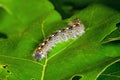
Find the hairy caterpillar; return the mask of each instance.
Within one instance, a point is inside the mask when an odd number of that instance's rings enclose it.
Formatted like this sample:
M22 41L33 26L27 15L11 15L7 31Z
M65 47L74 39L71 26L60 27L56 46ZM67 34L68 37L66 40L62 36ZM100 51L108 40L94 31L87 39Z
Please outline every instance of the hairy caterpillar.
M36 60L37 61L38 61L46 56L46 55L52 48L53 47L57 44L63 41L67 41L69 39L76 39L77 36L81 36L85 31L84 30L84 26L80 20L78 19L74 19L74 20L69 23L68 22L68 27L65 28L57 31L51 35L44 41L41 43L35 51L33 55Z

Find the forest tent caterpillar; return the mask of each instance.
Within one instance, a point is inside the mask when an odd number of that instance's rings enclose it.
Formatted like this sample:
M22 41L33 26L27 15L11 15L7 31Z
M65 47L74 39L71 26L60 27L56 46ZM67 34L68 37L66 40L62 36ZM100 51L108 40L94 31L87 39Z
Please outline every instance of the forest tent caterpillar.
M44 41L43 41L35 51L33 55L36 60L37 61L38 61L46 56L49 51L57 44L63 41L67 41L69 39L76 39L77 36L81 36L85 31L84 30L84 26L80 20L78 19L74 19L74 20L69 23L68 22L68 27L65 28L57 31L51 35Z

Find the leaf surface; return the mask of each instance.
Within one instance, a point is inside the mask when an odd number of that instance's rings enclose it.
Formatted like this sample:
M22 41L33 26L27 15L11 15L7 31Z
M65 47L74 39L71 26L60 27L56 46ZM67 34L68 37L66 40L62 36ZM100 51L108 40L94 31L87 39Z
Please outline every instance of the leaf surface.
M117 29L116 25L120 20L120 13L106 6L98 4L95 4L91 5L84 9L80 11L72 17L66 20L61 21L61 17L54 9L51 3L50 3L46 0L36 0L37 2L33 3L35 2L30 0L30 4L29 5L21 6L23 2L21 1L16 2L15 0L11 0L5 1L1 0L2 7L1 7L0 11L3 18L1 19L0 30L1 34L0 43L0 68L1 74L4 73L4 75L0 76L1 79L6 80L6 79L11 80L17 80L15 79L22 80L56 80L68 80L73 78L77 75L81 77L81 80L95 80L105 68L112 64L120 59L119 48L120 50L120 43L109 43L103 44L101 43L107 35L111 34L111 33ZM32 55L34 50L37 46L40 43L56 30L64 28L64 27L68 25L66 24L75 18L80 18L84 25L85 25L86 31L85 29L85 34L75 40L70 40L66 42L63 42L57 45L56 46L56 47L52 49L44 59L39 62L37 62L33 59ZM13 6L9 3L13 3L17 6ZM29 7L33 6L34 5L33 9L29 8ZM2 66L6 65L7 67L5 68ZM44 10L41 8L45 8ZM15 10L17 9L18 11ZM33 15L32 17L30 16Z

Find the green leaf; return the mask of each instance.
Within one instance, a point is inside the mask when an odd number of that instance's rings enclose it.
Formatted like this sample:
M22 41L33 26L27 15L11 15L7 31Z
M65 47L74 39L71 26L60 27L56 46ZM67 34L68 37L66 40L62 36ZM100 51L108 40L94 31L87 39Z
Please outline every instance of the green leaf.
M75 78L77 75L78 79L85 80L95 80L105 68L114 63L120 59L119 48L120 50L120 43L109 43L103 44L101 43L107 35L111 34L111 33L117 29L116 25L120 20L120 13L113 9L109 8L106 6L98 4L91 5L84 9L79 12L72 17L66 20L61 21L61 16L56 12L51 4L46 0L36 0L34 1L30 0L29 4L24 5L22 4L28 1L23 1L9 0L7 1L1 0L2 7L0 10L2 17L0 31L2 36L0 39L0 74L3 74L0 78L4 80L38 80L66 80L77 79ZM85 25L86 31L85 29L85 34L75 40L70 40L66 42L63 42L57 45L56 46L56 47L52 49L44 59L39 62L35 61L32 56L33 52L39 43L41 43L44 39L55 31L62 28L66 26L68 22L75 18L80 18L84 25ZM4 65L7 65L7 67L3 68ZM16 4L14 5L10 4L12 3ZM43 11L43 7L45 8ZM35 15L31 17L31 15ZM5 38L3 37L8 36Z
M0 0L0 4L2 8L4 8L7 13L12 16L14 16L14 18L18 20L20 23L24 23L33 21L34 19L39 17L39 16L44 14L45 13L50 11L54 8L52 4L51 6L51 3L46 0L38 0L34 1L30 0L29 1L19 0L21 1L15 0ZM44 6L44 9L45 7L44 11L42 11Z
M106 37L105 38L103 41L103 43L107 43L113 41L119 41L120 39L120 27L118 27L118 29L114 31L109 35Z
M2 74L0 77L0 79L5 80L30 80L32 79L39 80L41 76L40 74L42 70L42 64L35 62L32 55L35 48L38 43L43 37L42 31L44 24L49 30L49 25L51 25L51 26L56 22L60 21L61 19L60 15L55 11L52 5L49 1L42 0L38 0L34 1L30 0L29 3L28 2L28 1L21 0L19 1L13 0L9 0L7 1L1 0L0 3L2 5L0 9L0 16L2 17L0 21L0 43L0 70L1 70L0 74ZM7 65L7 69L3 69L2 67L3 65ZM43 10L43 7L45 8L44 11L40 11ZM10 73L6 72L9 71ZM27 2L28 4L26 4Z
M109 67L102 73L98 79L99 80L120 80L120 62L118 62L114 64Z
M50 54L54 54L51 52L49 55L48 59L46 59L44 68L46 68L45 73L45 80L49 78L50 79L54 78L53 77L52 75L57 74L54 77L55 80L62 79L66 80L71 78L77 74L82 76L81 80L93 80L97 78L97 77L105 67L119 59L119 44L103 45L101 45L101 42L105 37L116 29L115 25L119 22L119 18L118 18L120 14L117 12L113 10L102 5L93 5L85 9L79 13L75 15L72 19L77 17L81 19L85 25L86 29L86 33L80 38L72 42L70 40L70 42L67 47L63 47L63 50L61 49L53 55L53 56L51 55ZM54 70L56 72L50 72ZM103 11L100 13L101 9ZM62 74L63 72L64 70L64 74ZM112 16L109 18L107 17ZM54 50L57 48L53 49ZM69 19L68 21L70 21ZM52 56L52 59L51 57ZM50 73L52 74L49 74Z

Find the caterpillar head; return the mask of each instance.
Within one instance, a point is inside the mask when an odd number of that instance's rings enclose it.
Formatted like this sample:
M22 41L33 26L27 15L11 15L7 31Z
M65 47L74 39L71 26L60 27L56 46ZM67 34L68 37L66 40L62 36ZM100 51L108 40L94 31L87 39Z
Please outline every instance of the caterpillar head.
M38 61L44 57L44 55L42 54L43 53L38 51L33 54L33 55L36 61Z

